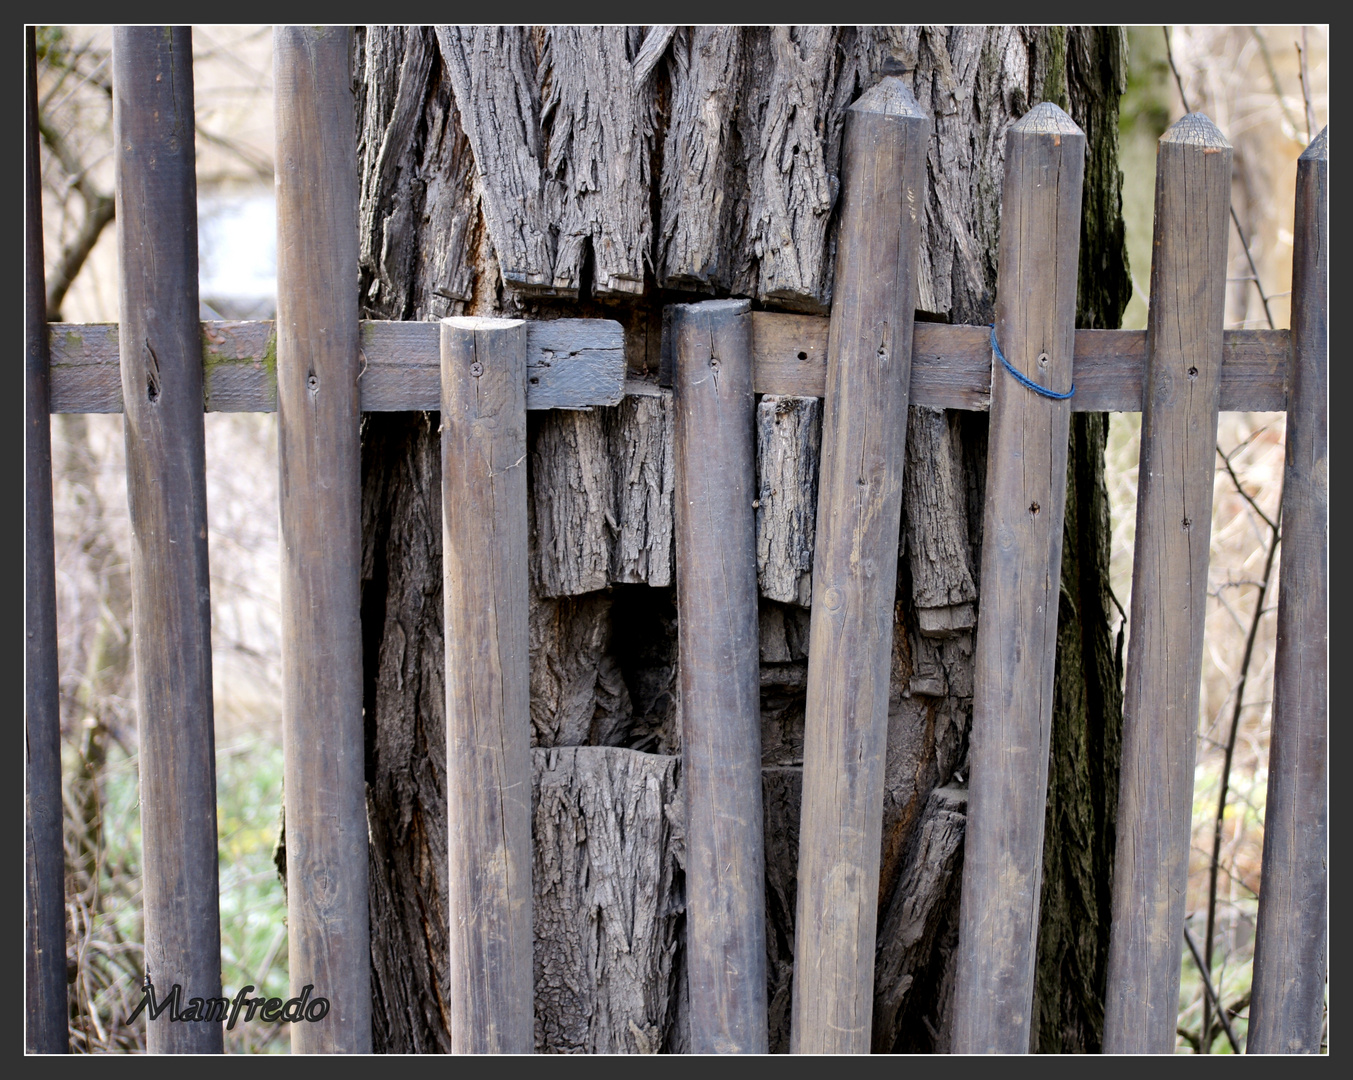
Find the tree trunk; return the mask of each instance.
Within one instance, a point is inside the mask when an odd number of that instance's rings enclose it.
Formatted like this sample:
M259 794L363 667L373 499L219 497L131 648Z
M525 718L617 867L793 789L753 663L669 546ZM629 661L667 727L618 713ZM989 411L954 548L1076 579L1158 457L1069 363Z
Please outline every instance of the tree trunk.
M1088 134L1078 326L1115 327L1128 296L1115 125L1127 58L1117 28L648 27L369 28L360 34L355 66L361 174L361 285L365 317L412 320L457 315L604 316L624 323L632 393L616 408L529 414L531 708L534 773L536 1049L544 1051L679 1051L687 1047L680 730L672 544L672 418L669 392L660 386L662 305L713 296L747 296L762 310L830 310L843 110L884 73L903 69L933 124L921 262L920 317L976 325L992 321L1005 128L1041 99L1060 103ZM913 407L909 427L886 774L873 1044L876 1051L946 1050L964 827L987 417ZM387 1051L447 1050L445 742L438 418L432 414L367 414L363 428L363 623L375 1048ZM1109 518L1103 479L1104 414L1073 416L1033 1049L1097 1051L1102 1023L1121 699L1108 589ZM820 410L809 399L765 398L757 410L762 728L771 1050L787 1049Z

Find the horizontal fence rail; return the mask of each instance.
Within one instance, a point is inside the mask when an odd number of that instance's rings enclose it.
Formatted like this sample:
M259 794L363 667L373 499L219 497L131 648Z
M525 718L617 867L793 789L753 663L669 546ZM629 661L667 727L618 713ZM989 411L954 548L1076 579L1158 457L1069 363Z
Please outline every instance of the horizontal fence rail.
M564 319L529 323L527 409L534 410L617 404L626 393L625 339L621 324L607 320ZM438 324L364 321L361 325L360 409L367 412L439 409ZM910 404L973 411L989 410L992 362L989 328L916 322L912 350ZM206 412L268 412L276 410L276 336L273 322L202 322ZM51 410L55 413L121 413L117 324L51 324ZM751 313L754 393L823 398L826 390L827 317L755 312ZM1075 332L1072 411L1141 412L1147 353L1147 331L1079 330ZM1284 330L1226 330L1223 340L1220 407L1224 411L1279 411L1285 409L1291 332Z

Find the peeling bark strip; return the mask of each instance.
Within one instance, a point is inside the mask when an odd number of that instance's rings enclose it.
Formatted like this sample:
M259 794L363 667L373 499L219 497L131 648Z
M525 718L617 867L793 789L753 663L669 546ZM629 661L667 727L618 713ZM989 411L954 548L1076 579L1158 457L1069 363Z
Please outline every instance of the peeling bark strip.
M220 948L203 397L198 311L198 271L191 31L186 27L116 27L112 55L117 230L121 279L121 350L129 507L132 530L133 634L137 691L146 965L162 985L182 984L185 997L220 997ZM147 1024L148 1049L155 1053L221 1053L224 1045L221 1025L171 1023L167 1017ZM147 355L156 357L158 387L149 393Z
M532 1004L531 795L528 629L526 440L526 328L523 321L461 317L442 321L442 500L445 616L450 962L450 1032L454 1053L530 1053L534 1044Z
M1050 735L1053 704L1071 402L1039 396L994 366L986 483L981 591L984 600L976 641L969 791L952 1050L961 1053L1021 1053L1029 1051L1035 972ZM996 320L997 339L1010 364L1034 383L1061 394L1071 386L1085 136L1058 106L1043 102L1013 126L1007 137Z
M1148 391L1142 421L1137 523L1124 712L1123 747L1105 1023L1106 1053L1170 1053L1175 1040L1188 867L1218 411L1232 149L1223 135L1205 115L1194 113L1177 122L1159 139L1149 327Z
M1320 1051L1327 959L1328 866L1328 341L1328 129L1323 130L1298 161L1293 291L1293 362L1282 500L1283 528L1269 777L1251 1008L1247 1051L1261 1053Z
M650 385L625 381L624 331L618 322L596 319L551 319L529 322L527 410L576 409L615 404L628 395L654 393ZM435 323L364 321L362 327L361 411L365 412L434 411L440 406L438 332ZM914 326L910 403L924 407L976 411L989 409L992 363L988 327L919 323ZM276 410L275 329L272 322L203 322L204 407L207 412L266 412ZM51 412L121 413L118 324L53 324L51 328ZM825 392L828 320L822 317L753 311L754 392L758 394L822 397ZM1070 404L1073 412L1141 411L1147 342L1146 331L1077 330L1073 376L1077 391ZM1224 333L1220 408L1237 411L1285 410L1290 330L1229 330Z
M283 721L287 830L289 976L293 995L308 985L320 988L332 1005L323 1021L295 1026L291 1049L297 1053L371 1052L371 1001L359 578L360 574L359 331L355 282L358 272L356 159L351 81L351 30L277 27L274 38L277 153L278 272L277 367L283 618Z
M761 594L766 598L807 608L811 605L811 580L820 451L822 403L817 397L784 397L766 394L757 405L756 422L758 487L756 520L758 577Z
M901 79L885 78L850 108L843 152L844 194L839 238L836 290L828 349L828 376L813 574L817 603L813 606L808 674L791 1039L795 1053L867 1053L870 1049L883 790L893 625L919 233L926 194L924 158L930 123Z
M691 1051L695 1053L765 1053L767 1049L766 955L756 550L754 515L755 472L750 301L729 299L674 308L677 495L676 529L683 780L686 810L687 939Z
M25 1051L31 1053L68 1053L69 1047L65 941L63 814L60 753L60 722L50 419L51 404L42 225L42 200L35 28L26 29L25 236L25 505L25 904Z
M680 941L685 903L681 869L683 860L678 758L609 747L583 746L532 750L534 804L535 1050L544 1053L655 1053L677 1049L685 1035L678 1029L680 1000L683 996Z

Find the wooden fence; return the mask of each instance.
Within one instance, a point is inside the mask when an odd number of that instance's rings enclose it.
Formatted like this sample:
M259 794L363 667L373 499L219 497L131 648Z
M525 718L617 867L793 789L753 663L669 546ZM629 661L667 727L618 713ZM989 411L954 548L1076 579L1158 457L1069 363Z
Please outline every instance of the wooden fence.
M709 301L675 308L666 345L676 410L676 526L686 828L691 1047L698 1052L767 1049L757 644L755 394L822 397L822 457L816 516L792 1034L796 1052L869 1051L888 683L908 403L991 413L953 1050L1027 1051L1034 983L1070 412L1142 411L1141 461L1105 1038L1107 1052L1169 1052L1175 1043L1218 410L1287 410L1284 530L1268 803L1249 1039L1251 1050L1318 1051L1326 964L1328 133L1314 140L1298 165L1292 331L1222 330L1231 147L1207 117L1189 114L1160 139L1149 326L1145 332L1074 329L1084 135L1056 105L1039 104L1008 132L995 327L912 324L929 121L901 80L887 77L848 110L834 307L829 318L752 312L747 301ZM276 323L198 322L191 42L186 28L118 28L112 53L122 314L118 325L45 324L33 46L29 38L26 344L26 885L28 1049L64 1050L67 1027L49 413L122 411L127 425L147 963L157 980L203 998L221 996L203 411L279 412L290 983L327 987L333 1010L321 1023L297 1025L294 1050L363 1052L371 1049L360 645L358 424L361 411L441 410L443 469L452 1045L468 1052L529 1052L533 1047L527 551L526 410L616 405L626 393L664 392L626 378L622 328L605 320L444 319L439 325L358 321L357 176L346 30L278 28L275 39L279 285ZM221 1051L220 1025L150 1023L151 1051Z

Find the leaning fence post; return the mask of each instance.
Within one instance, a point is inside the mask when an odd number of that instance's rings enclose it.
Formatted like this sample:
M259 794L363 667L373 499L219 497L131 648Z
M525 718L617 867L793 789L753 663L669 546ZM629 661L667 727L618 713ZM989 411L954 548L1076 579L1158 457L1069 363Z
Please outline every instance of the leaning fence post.
M120 357L132 550L133 649L136 666L146 965L160 995L181 984L183 998L219 998L221 988L202 351L199 315L192 41L189 27L124 27L114 29L112 56L117 231L120 266ZM222 1052L221 1024L173 1022L166 1013L146 1025L151 1052Z
M1104 1040L1105 1053L1170 1053L1175 1044L1190 841L1222 351L1232 149L1210 119L1195 112L1181 119L1159 139L1153 252L1131 606Z
M1086 139L1080 128L1056 105L1043 102L1010 128L1007 138L1001 224L978 629L976 639L969 789L954 1009L953 1051L1023 1053L1029 1049L1035 975L1050 734L1053 708L1077 290L1078 251Z
M371 1027L368 871L360 617L360 508L357 176L349 27L277 27L274 32L278 248L277 373L282 569L283 732L287 837L289 978L293 996L309 987L332 1004L323 1020L292 1025L293 1052L371 1052Z
M1328 408L1328 128L1323 130L1298 161L1292 304L1292 341L1283 496L1283 526L1272 720L1262 868L1247 1049L1263 1053L1320 1051L1327 956L1328 844Z
M534 1049L530 725L529 706L526 415L525 411L527 327L523 320L458 317L441 321L441 439L447 724L450 1018L451 1046L456 1053L530 1053Z
M686 808L686 863L691 1050L696 1053L766 1053L768 1044L756 541L754 517L755 478L750 301L728 299L674 307L675 364L676 543L682 726L682 779Z
M843 192L831 320L812 589L791 1038L795 1053L869 1053L870 1047L890 666L918 252L926 194L926 152L931 124L902 80L888 76L847 110L843 148Z
M25 722L26 745L25 800L25 910L26 952L25 1050L34 1053L65 1053L69 1050L64 891L63 812L60 767L60 731L50 421L49 355L46 317L35 28L26 29L27 92L25 202Z

